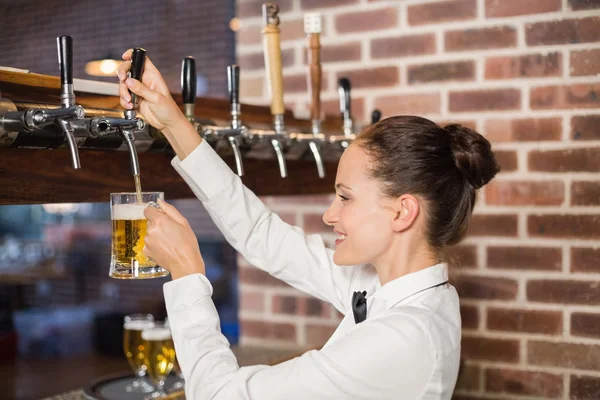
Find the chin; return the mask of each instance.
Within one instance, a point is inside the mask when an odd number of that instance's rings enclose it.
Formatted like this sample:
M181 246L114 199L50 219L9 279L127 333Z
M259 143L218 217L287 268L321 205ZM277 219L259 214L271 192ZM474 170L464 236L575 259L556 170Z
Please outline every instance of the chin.
M344 253L337 250L334 252L333 259L334 263L339 266L354 266L362 263L363 262L355 257L350 256L352 255L342 254Z

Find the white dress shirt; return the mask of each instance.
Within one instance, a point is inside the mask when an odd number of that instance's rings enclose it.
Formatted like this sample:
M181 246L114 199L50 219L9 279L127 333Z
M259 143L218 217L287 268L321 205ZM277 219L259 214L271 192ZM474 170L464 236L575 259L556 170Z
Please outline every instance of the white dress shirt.
M218 313L211 299L212 286L203 274L194 274L166 283L163 290L179 363L186 380L186 398L191 400L220 399L251 399L256 400L279 399L387 399L428 400L450 399L457 379L460 356L461 323L457 293L450 284L435 286L448 280L447 265L440 264L400 277L382 286L373 268L369 265L338 266L333 263L333 251L327 248L319 235L305 235L301 229L285 223L268 209L240 180L205 141L181 162L176 156L171 163L187 182L231 245L252 264L298 289L330 303L346 316L322 350L311 350L301 356L274 366L260 365L240 368L226 338L220 332ZM367 290L367 319L359 324L355 324L351 306L352 293L359 290Z

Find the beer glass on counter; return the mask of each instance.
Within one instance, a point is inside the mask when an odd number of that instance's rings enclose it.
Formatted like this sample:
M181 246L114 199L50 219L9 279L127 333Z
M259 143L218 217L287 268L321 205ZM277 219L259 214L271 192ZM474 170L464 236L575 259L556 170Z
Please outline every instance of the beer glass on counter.
M154 318L151 314L132 314L124 317L124 325L123 323L124 333L123 346L125 355L130 366L137 377L132 384L126 387L126 391L138 393L148 393L153 391L154 387L147 382L144 378L147 373L147 368L145 360L146 355L145 350L145 342L142 338L142 332L146 329L151 328L155 325Z
M143 253L147 228L147 221L144 215L144 209L149 205L155 205L158 199L164 200L164 194L160 192L141 192L141 201L137 194L133 193L111 193L111 202L112 237L111 256L111 262L109 276L119 279L139 279L163 277L170 273L159 266Z
M165 322L155 322L154 326L147 328L142 331L142 338L144 342L144 357L148 375L156 386L155 391L146 399L151 399L159 397L166 396L167 394L164 388L166 379L173 367L176 357L175 350L170 328Z

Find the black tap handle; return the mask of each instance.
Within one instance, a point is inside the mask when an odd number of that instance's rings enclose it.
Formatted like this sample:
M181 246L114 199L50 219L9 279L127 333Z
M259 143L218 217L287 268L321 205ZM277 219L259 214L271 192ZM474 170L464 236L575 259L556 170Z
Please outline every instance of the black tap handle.
M340 78L338 83L338 87L340 100L340 111L343 116L350 115L350 94L351 86L350 81L346 78Z
M181 82L183 101L184 104L194 104L195 102L197 88L196 65L195 60L192 56L188 56L183 59L182 63Z
M371 118L371 124L375 124L379 122L381 119L382 115L380 110L376 109L372 111Z
M62 35L57 37L58 56L61 76L61 85L69 84L73 84L72 56L73 54L73 41L71 36L66 35Z
M130 77L141 81L142 76L145 63L146 50L142 48L134 48L132 54L131 58L131 62Z
M236 64L227 66L228 88L230 99L230 104L239 104L239 87L240 67Z

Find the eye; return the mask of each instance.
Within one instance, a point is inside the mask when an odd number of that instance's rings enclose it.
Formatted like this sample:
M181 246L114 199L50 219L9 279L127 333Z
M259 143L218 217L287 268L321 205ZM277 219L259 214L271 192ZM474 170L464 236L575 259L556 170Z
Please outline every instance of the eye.
M338 196L340 197L341 201L348 201L349 199L349 198L344 196L340 194Z

